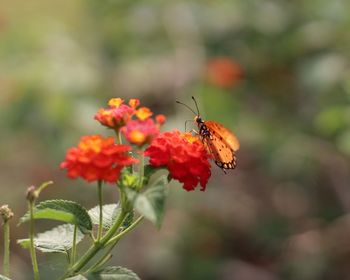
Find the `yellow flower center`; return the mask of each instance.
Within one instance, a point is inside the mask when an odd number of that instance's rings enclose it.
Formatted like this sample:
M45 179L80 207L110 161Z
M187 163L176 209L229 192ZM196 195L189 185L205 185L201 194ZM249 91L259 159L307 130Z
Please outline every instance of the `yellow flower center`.
M101 139L90 139L83 141L79 143L79 148L84 151L93 151L95 153L99 153L101 150L101 141L102 143Z
M199 140L197 136L195 136L190 133L184 133L181 135L182 137L183 138L191 144Z
M146 137L142 132L138 131L135 130L130 133L129 138L131 142L136 144L139 145L143 144L145 142L146 138Z

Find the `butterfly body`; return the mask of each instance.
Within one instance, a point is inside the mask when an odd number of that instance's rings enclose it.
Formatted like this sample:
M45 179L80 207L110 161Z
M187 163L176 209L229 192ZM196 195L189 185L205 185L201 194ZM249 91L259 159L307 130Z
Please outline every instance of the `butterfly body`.
M227 169L233 169L237 166L237 161L235 153L239 148L240 145L238 140L233 133L226 128L221 124L217 122L213 121L203 121L200 116L196 116L195 121L198 127L201 140L205 146L207 150L213 157L216 165L225 171Z

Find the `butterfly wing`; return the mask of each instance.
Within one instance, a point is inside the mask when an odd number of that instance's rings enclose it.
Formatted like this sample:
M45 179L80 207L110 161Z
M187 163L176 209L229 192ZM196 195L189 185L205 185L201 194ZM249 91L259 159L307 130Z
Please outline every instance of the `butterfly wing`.
M230 131L222 125L216 122L212 121L207 121L202 124L202 129L199 130L202 131L201 137L203 142L207 148L208 152L214 157L215 162L220 168L225 169L234 169L237 163L235 153L239 148L239 142L235 135Z
M218 137L220 141L224 141L233 151L237 151L239 149L240 145L240 144L236 136L228 129L221 124L217 122L213 121L206 121L205 124L210 133L214 134L213 135Z
M210 140L209 138L204 138L203 141L208 151L213 157L216 164L218 166L223 169L233 169L235 168L237 164L236 157L234 151L220 141L219 140L216 136L212 136Z

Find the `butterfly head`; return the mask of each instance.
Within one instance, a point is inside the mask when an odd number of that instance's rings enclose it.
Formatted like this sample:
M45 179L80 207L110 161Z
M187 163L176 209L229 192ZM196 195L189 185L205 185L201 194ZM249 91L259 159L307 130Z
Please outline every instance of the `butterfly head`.
M198 115L196 115L194 119L194 121L198 124L200 124L204 122L200 116Z
M192 95L192 98L196 107L197 111L196 113L192 108L185 104L181 102L177 101L176 101L177 103L182 105L189 109L189 110L195 114L194 122L199 126L200 126L205 123L204 122L200 116L199 109L196 101L194 97Z

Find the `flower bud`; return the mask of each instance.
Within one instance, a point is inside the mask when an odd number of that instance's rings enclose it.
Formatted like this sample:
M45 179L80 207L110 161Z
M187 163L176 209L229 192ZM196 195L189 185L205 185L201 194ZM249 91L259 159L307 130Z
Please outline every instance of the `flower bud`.
M2 218L5 223L9 220L14 216L14 214L10 208L9 209L8 205L2 205L0 208L0 214Z
M32 186L28 187L26 196L27 200L31 202L35 201L38 197L38 194L36 190L35 186Z

